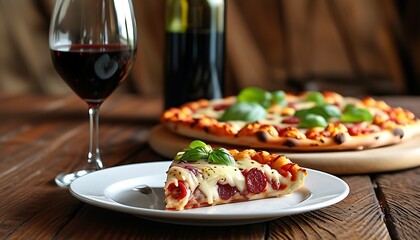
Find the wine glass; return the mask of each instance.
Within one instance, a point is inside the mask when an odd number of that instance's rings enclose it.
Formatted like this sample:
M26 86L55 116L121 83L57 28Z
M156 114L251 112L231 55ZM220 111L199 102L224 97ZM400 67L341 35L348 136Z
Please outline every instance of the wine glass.
M72 90L83 100L87 102L90 122L90 140L86 166L77 172L59 174L55 179L58 186L67 187L73 180L90 172L104 168L100 155L99 140L99 109L104 100L125 80L133 64L137 48L137 34L135 16L131 0L56 0L50 25L49 38L49 43L52 59L55 69Z

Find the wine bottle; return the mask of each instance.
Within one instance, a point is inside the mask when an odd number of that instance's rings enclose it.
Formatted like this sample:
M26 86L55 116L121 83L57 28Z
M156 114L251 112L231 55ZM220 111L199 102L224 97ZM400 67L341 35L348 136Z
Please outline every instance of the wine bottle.
M224 91L225 39L225 22L226 10L225 0L166 0L165 25L165 71L164 75L165 79L165 89L164 93L165 99L165 109L172 107L177 107L186 102L201 99L213 99L223 97Z

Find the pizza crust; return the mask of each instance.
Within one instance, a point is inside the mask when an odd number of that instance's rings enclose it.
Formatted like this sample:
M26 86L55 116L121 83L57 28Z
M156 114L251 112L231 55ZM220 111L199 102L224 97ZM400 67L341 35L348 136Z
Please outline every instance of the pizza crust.
M396 133L389 131L383 131L368 135L356 136L344 135L344 141L339 144L331 138L325 138L321 141L309 139L299 139L274 137L267 135L266 141L263 141L255 136L229 137L231 136L217 136L209 133L204 130L191 127L187 125L179 124L171 122L167 122L163 125L171 131L175 133L187 137L220 143L263 149L271 149L287 151L330 151L353 150L361 150L397 144L407 140L420 133L420 125L403 127L399 128L402 130Z

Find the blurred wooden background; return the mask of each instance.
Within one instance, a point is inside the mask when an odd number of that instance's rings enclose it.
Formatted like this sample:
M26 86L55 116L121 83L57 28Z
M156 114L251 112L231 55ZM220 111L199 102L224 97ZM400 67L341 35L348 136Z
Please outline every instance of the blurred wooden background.
M308 90L334 90L346 94L364 95L369 94L411 94L420 95L420 1L414 0L262 0L227 0L227 24L226 95L235 94L240 89L247 86L259 86L269 90L282 89L293 91ZM0 92L17 94L34 93L59 95L71 93L69 89L55 72L50 59L48 45L48 23L54 0L0 0ZM139 34L138 56L130 78L117 90L146 95L161 96L163 91L164 19L164 0L133 0L136 9Z

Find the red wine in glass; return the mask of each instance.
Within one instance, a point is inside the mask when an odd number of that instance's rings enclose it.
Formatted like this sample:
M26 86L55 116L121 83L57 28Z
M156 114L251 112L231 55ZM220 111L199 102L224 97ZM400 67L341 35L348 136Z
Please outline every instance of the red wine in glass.
M134 59L135 51L123 45L101 45L97 44L93 45L79 44L74 45L62 46L51 50L52 60L56 70L59 74L75 93L90 105L94 105L101 104L116 88L120 83L126 79Z
M135 57L137 46L137 30L133 4L131 0L56 0L51 18L49 37L49 44L52 60L56 70L61 77L76 94L88 104L90 137L87 158L87 163L82 169L69 173L61 173L55 177L55 181L59 186L67 187L79 177L104 167L100 156L99 139L99 109L104 100L125 80L132 66Z

